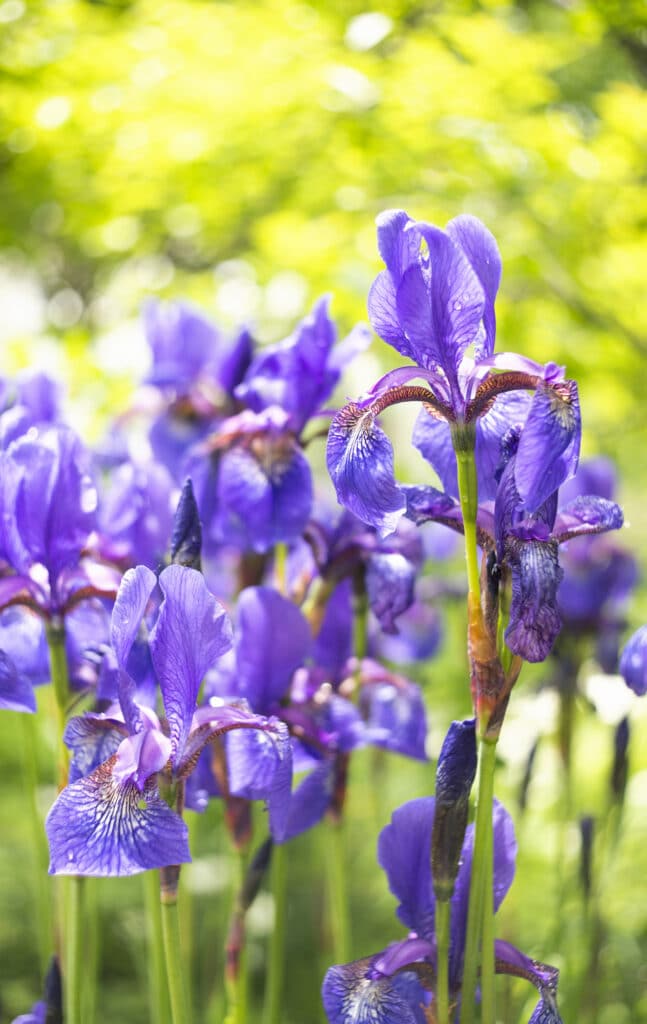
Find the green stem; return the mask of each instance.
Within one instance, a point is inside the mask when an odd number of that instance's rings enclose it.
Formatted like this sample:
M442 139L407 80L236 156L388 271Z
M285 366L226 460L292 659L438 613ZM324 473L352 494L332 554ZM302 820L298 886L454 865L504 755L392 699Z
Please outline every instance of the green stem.
M330 921L332 934L334 963L346 963L350 958L350 925L348 909L348 890L346 882L344 830L342 821L327 821L326 826L328 853L327 859Z
M436 1010L436 1024L449 1024L449 950L450 928L450 902L446 900L437 900L435 914L435 927L437 946Z
M284 972L285 937L286 925L287 871L287 844L275 844L272 854L272 886L274 901L274 928L269 950L269 965L267 978L263 1019L265 1024L280 1024L283 1012L282 1003Z
M454 443L457 462L457 475L461 509L464 527L465 546L468 586L469 592L473 600L477 600L480 592L480 578L478 558L476 522L478 506L478 496L476 466L473 448L462 448L454 438Z
M169 1024L168 988L166 978L164 944L162 928L162 914L160 900L160 885L159 872L150 870L144 873L142 877L144 889L147 923L148 955L147 959L148 969L148 987L149 1013L151 1024Z
M247 947L245 933L245 910L242 904L242 895L245 884L249 859L247 848L236 850L237 865L238 869L235 881L234 898L230 918L230 934L232 921L237 924L236 937L240 943L236 951L236 962L234 966L228 962L226 966L226 984L228 1011L224 1024L245 1024L247 1019L248 999L248 968ZM227 954L231 952L228 947Z
M495 998L494 907L493 880L493 836L492 817L490 813L490 823L487 835L487 846L485 854L485 881L483 899L483 914L481 960L481 1018L482 1024L495 1024L496 1018Z
M83 926L84 910L84 881L83 877L71 876L66 879L66 906L64 935L65 949L64 972L64 983L63 987L65 1008L65 1024L82 1024L82 962L84 958Z
M69 681L67 661L65 647L65 632L62 626L47 625L47 637L50 661L50 675L55 697L58 716L59 732L58 736L59 764L59 789L63 789L67 785L69 766L69 752L63 741L63 737L67 721L67 712L69 700Z
M83 882L84 902L82 922L85 922L85 943L82 998L83 1018L84 1024L93 1024L96 1013L99 961L100 939L98 895L98 881L87 877Z
M474 1020L475 998L479 959L479 948L483 927L485 899L486 893L492 894L492 812L495 762L496 758L496 742L481 738L479 745L479 786L478 791L467 928L464 961L460 1024L471 1024ZM484 949L484 961L485 973L489 973L493 963L493 952ZM493 1024L494 1017L486 1017L483 1007L482 1024ZM482 977L482 985L489 986L490 980Z
M171 1011L172 1024L189 1024L189 1018L181 951L180 931L177 898L168 898L161 901L161 908L162 930L167 980Z
M53 914L51 896L51 889L47 875L48 851L43 822L38 805L38 772L37 757L38 741L36 716L26 713L19 716L22 726L23 776L26 802L30 821L33 876L33 894L36 911L36 927L38 942L41 976L45 979L54 945Z

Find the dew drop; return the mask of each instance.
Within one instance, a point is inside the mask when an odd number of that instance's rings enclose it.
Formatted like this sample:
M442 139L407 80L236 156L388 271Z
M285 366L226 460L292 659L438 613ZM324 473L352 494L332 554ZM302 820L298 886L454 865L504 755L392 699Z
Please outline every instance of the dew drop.
M462 303L458 301L455 301L453 305L454 310L459 312L462 308Z
M74 861L74 853L72 850L68 850L67 855L69 863Z

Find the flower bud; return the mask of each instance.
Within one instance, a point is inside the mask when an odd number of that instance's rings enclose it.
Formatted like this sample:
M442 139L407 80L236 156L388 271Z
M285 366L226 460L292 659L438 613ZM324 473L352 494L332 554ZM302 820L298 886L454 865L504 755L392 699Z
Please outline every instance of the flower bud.
M436 777L436 798L431 853L433 882L436 899L447 901L451 898L458 869L468 816L470 794L476 771L477 758L476 753L475 720L471 719L461 722L453 722L443 743L439 758Z
M171 560L174 564L178 564L201 571L202 528L191 479L187 478L184 483L175 515L171 541Z

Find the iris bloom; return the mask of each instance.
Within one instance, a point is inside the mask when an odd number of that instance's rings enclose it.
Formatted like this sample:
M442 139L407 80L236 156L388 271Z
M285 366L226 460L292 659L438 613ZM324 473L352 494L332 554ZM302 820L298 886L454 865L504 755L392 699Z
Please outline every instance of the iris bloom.
M121 714L86 716L69 721L64 740L73 752L69 785L60 794L45 822L51 853L50 873L90 875L127 875L153 868L180 864L190 860L186 827L181 816L186 781L206 744L232 729L255 729L270 737L273 757L264 759L264 794L268 799L271 827L279 833L283 830L291 779L291 749L285 725L252 713L245 705L218 702L197 709L197 695L206 672L231 645L231 627L225 612L208 590L200 572L173 564L160 574L159 585L163 599L149 638L150 656L164 702L165 720L161 722L154 709L142 702L139 692L140 668L133 660L134 644L157 584L156 576L143 565L125 574L114 608L111 630L118 671Z
M441 443L450 436L467 449L475 448L478 462L492 461L491 433L497 431L502 394L535 391L528 416L523 452L517 466L516 484L527 513L534 513L564 478L564 463L576 463L580 436L580 419L576 385L554 363L543 366L513 354L494 355L495 331L494 303L501 274L501 261L495 239L479 220L470 216L458 216L443 229L411 220L403 210L386 211L378 220L378 247L387 267L373 283L368 300L369 314L376 333L416 364L389 371L363 399L342 409L332 422L327 451L328 466L340 502L387 535L406 511L406 497L393 478L393 451L387 436L376 424L376 417L389 406L404 401L418 401L424 405L413 437L450 492L455 490L456 466L453 450ZM480 496L488 498L488 481L479 479ZM425 386L410 386L414 378L422 379Z
M431 863L431 841L436 799L430 797L413 800L396 809L389 825L382 830L378 843L378 861L386 873L390 890L399 902L397 917L410 932L407 937L368 957L329 969L323 982L322 997L329 1024L425 1024L429 1019L428 1009L433 999L436 963L435 902ZM460 999L473 845L473 826L467 827L451 905L449 964L450 999L455 1006ZM496 941L496 971L524 977L537 987L541 998L528 1024L561 1024L555 1001L557 971L530 959L506 942ZM493 813L494 868L493 885L495 911L499 907L513 880L516 854L516 843L511 819L503 807L495 801Z
M48 426L19 438L0 454L0 611L10 617L14 633L8 647L25 654L14 661L5 652L0 662L0 706L35 711L35 701L29 678L39 674L33 656L38 649L44 654L44 676L49 679L43 624L59 629L65 623L68 652L72 657L79 644L74 642L74 633L80 630L80 643L89 632L84 620L89 616L95 627L102 612L88 599L114 596L119 582L116 572L85 557L89 541L96 524L97 491L87 469L88 458L75 434L64 426ZM27 610L16 616L13 605Z
M533 514L528 513L518 491L517 464L524 451L524 427L510 430L501 438L501 458L494 504L486 501L480 505L477 517L479 542L484 550L493 557L499 579L509 575L511 587L511 601L505 641L512 652L531 662L543 661L549 653L561 626L558 604L558 590L562 577L558 556L559 545L575 537L590 536L619 528L623 523L622 511L614 502L596 495L579 495L558 510L558 489L551 492ZM442 523L460 531L463 527L460 505L455 497L431 488L403 488L408 504L408 515L418 523L430 520Z
M205 687L206 697L244 699L257 714L279 718L287 725L293 738L294 769L308 773L291 796L286 829L279 841L286 840L314 825L335 802L340 761L356 749L369 743L425 760L426 719L422 695L415 685L366 661L361 668L359 708L345 695L356 682L354 675L346 681L319 666L309 625L299 608L270 587L251 587L239 596L235 648L209 677ZM230 794L255 800L265 775L264 758L274 758L266 737L260 732L228 736L227 755ZM328 665L340 664L334 652L328 650ZM315 664L306 664L315 653Z
M310 516L313 490L310 466L303 452L304 430L313 417L321 415L347 361L368 342L368 330L358 327L342 343L336 344L336 330L327 310L327 299L321 299L292 335L278 344L264 348L254 357L241 383L233 390L241 412L221 422L204 445L195 448L188 465L205 528L205 541L218 545L225 544L264 553L278 543L290 543L299 537Z

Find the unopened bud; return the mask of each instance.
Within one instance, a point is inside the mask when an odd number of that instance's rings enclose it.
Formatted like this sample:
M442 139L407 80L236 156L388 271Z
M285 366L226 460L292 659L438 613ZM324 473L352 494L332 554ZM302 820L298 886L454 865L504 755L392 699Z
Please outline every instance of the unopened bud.
M432 872L436 899L447 901L451 898L458 869L468 819L469 797L475 776L477 763L475 729L475 719L460 722L453 722L443 743L439 758L436 777L436 797L431 850Z
M183 486L174 519L171 543L171 562L201 571L202 528L191 479L187 478Z
M619 804L623 802L628 776L628 747L630 736L629 718L625 716L620 722L615 731L614 738L614 755L610 783L614 800Z

